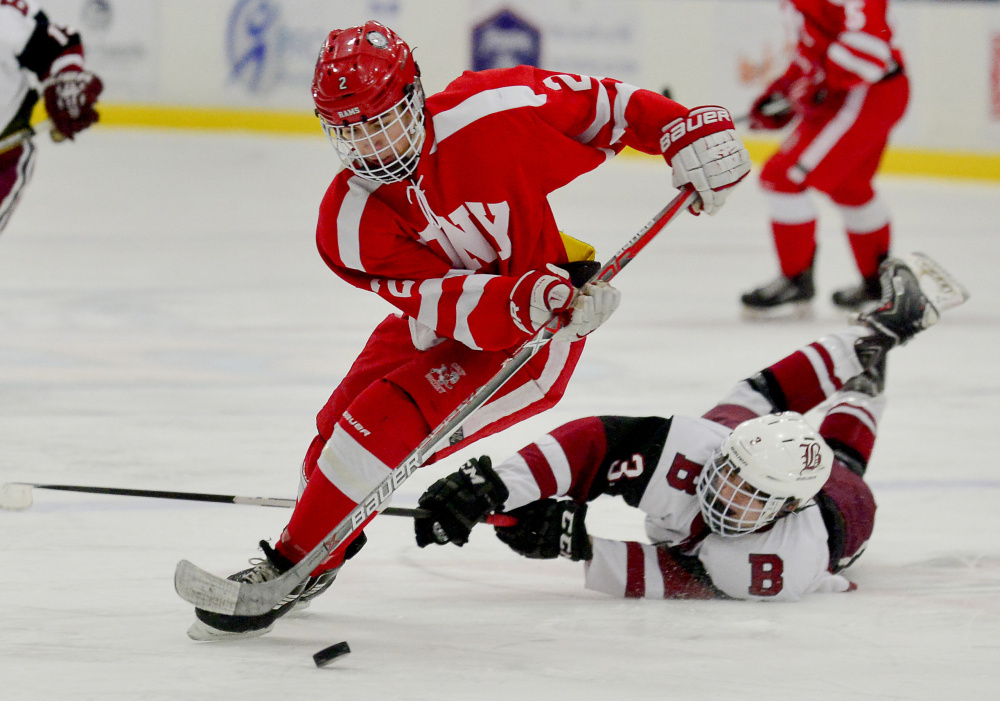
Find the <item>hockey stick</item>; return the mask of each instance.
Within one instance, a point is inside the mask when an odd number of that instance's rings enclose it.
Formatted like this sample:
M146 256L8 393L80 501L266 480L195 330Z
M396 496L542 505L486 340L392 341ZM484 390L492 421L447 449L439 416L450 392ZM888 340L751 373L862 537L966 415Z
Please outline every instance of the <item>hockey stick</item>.
M276 606L375 513L382 510L393 493L421 464L434 447L453 433L547 342L561 326L554 316L550 323L522 345L516 354L507 360L494 377L478 389L458 407L395 469L384 479L311 551L299 562L283 574L267 582L252 583L228 580L209 573L186 560L179 561L175 571L174 588L182 598L202 609L228 615L262 615ZM591 279L605 281L611 280L677 215L696 201L697 195L690 187L686 187L646 225Z
M101 487L91 486L46 484L19 482L5 483L0 490L0 509L11 510L25 510L33 504L32 489L40 489L108 495L221 503L282 508L294 508L296 500L288 498L258 497L205 493ZM427 510L419 508L387 507L380 513L384 515L416 518L431 515ZM502 514L489 514L483 518L482 522L501 527L516 525L517 520L513 517Z

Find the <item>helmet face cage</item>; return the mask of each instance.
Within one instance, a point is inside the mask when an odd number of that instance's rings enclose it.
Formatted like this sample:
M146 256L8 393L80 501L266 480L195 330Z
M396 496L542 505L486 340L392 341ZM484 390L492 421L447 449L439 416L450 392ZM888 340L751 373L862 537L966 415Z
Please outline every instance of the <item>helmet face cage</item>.
M724 537L736 537L755 531L792 511L798 500L791 497L772 496L754 487L743 479L736 468L721 451L717 451L705 467L696 486L696 490L702 515L712 532Z
M420 82L417 78L413 85L407 87L402 100L381 114L354 124L332 124L320 115L322 128L330 140L344 166L360 176L377 182L390 183L403 181L415 172L425 137L424 116L424 96Z

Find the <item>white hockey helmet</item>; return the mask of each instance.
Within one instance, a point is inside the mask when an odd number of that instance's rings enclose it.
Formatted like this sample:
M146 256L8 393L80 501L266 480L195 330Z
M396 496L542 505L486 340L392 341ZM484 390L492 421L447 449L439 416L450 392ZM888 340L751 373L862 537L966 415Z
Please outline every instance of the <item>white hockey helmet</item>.
M703 517L712 531L723 536L739 536L756 530L793 511L817 494L829 478L833 462L833 450L798 412L784 412L751 419L737 426L723 442L704 469L697 484L697 492Z

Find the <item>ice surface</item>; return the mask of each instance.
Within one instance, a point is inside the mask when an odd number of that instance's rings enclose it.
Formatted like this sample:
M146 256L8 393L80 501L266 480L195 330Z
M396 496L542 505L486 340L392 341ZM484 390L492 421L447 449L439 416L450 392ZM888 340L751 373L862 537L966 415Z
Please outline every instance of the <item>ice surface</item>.
M891 358L886 412L869 474L880 508L870 549L849 572L860 588L852 594L815 595L797 604L618 601L584 590L579 564L520 560L483 529L463 548L416 549L407 519L382 516L369 527L370 543L329 591L300 616L285 618L265 639L198 645L184 635L193 613L172 591L173 565L184 557L223 576L242 567L260 539L278 536L288 510L37 491L32 509L0 513L0 699L230 699L234 698L499 699L870 699L992 698L1000 681L1000 480L995 433L1000 413L1000 374L996 360L1000 329L1000 187L991 184L885 178L881 190L894 213L897 252L925 250L968 285L972 299ZM314 416L389 305L349 287L325 268L312 241L317 207L336 164L324 139L95 130L61 146L42 143L35 178L0 241L0 482L24 481L290 497L295 493L299 463L313 434ZM740 320L738 294L775 274L761 195L751 181L737 189L716 218L682 216L620 276L624 302L615 317L593 337L564 401L555 409L411 478L395 504L409 507L425 486L475 452L502 457L567 419L595 413L700 414L737 380L845 322L826 300L832 289L855 281L848 248L832 210L823 202L816 319L797 323L751 323ZM552 197L561 227L610 255L673 195L665 166L621 157ZM598 535L641 538L638 515L617 502L598 502L589 525ZM321 670L311 654L344 639L354 652Z

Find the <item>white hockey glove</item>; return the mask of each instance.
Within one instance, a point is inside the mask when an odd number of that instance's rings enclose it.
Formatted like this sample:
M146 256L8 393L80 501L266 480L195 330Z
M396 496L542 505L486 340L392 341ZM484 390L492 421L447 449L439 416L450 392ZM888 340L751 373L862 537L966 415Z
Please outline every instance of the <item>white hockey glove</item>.
M731 116L726 109L716 106L705 106L692 109L686 117L677 119L664 126L660 146L664 156L673 169L673 186L679 188L690 183L698 193L700 199L690 209L696 215L702 211L710 215L716 213L724 203L729 189L746 177L751 168L750 156L736 133Z
M578 341L593 331L610 318L619 305L621 298L621 292L606 282L601 281L596 283L588 283L579 292L573 302L570 320L567 325L554 334L553 340L570 341Z
M561 314L569 310L577 293L567 272L550 263L545 270L534 270L524 274L516 283L510 295L510 312L515 325L526 333L535 333L547 323L553 315Z

